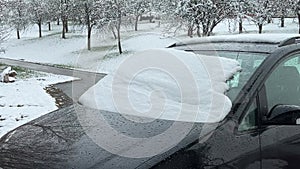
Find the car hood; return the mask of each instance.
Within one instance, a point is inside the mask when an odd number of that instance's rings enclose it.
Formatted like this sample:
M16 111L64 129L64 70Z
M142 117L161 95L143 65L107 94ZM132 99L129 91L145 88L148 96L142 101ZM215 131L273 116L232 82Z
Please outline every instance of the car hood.
M199 138L203 137L212 132L218 124L191 123L162 120L144 121L134 122L136 119L129 120L117 113L114 113L91 109L77 104L71 106L51 113L22 126L4 136L0 140L0 167L7 168L103 168L149 168L179 150L199 141ZM106 133L110 130L105 130L102 125L94 124L94 119L99 118L99 115L104 119L106 124L114 129L115 133ZM127 139L120 137L115 136L126 136ZM135 142L129 143L133 140L138 140Z

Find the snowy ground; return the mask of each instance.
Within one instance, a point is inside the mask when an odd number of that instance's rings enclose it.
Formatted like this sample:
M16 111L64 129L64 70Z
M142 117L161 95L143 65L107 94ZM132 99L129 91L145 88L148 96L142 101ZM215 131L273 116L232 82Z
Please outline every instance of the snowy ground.
M0 83L1 92L0 93L0 138L8 132L19 126L48 113L58 109L55 103L55 99L45 92L44 88L50 85L69 81L76 80L71 77L49 74L39 73L34 77L18 80L14 83Z
M67 39L61 39L61 34L60 26L53 25L53 31L43 31L43 38L37 38L37 27L33 26L23 33L21 39L17 40L14 36L14 32L9 40L3 45L6 50L5 54L0 53L0 57L42 63L59 65L96 72L109 72L104 67L110 69L111 65L110 64L115 62L109 62L107 63L103 60L109 60L119 55L116 46L116 41L112 38L111 33L101 33L92 37L92 50L88 51L86 48L86 36L85 31L75 27L70 27L71 31L67 35ZM139 26L140 31L136 32L131 29L133 28L129 28L122 33L123 42L124 56L140 50L156 47L164 47L174 42L173 38L164 38L161 33L156 33L161 31L162 28L157 28L157 23L144 23ZM105 65L110 65L109 68Z

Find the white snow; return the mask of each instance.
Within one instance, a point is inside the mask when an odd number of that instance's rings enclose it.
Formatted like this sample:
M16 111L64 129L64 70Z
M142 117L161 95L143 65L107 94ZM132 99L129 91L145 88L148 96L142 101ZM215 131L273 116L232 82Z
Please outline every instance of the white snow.
M8 132L28 122L48 113L58 109L55 103L55 99L45 92L44 88L50 85L69 81L76 80L75 78L71 77L64 76L51 74L44 74L43 76L22 80L18 80L14 83L0 83L0 89L1 87L0 96L0 138Z
M3 82L4 80L4 76L9 73L11 72L11 67L7 67L6 69L1 72L0 77L0 82Z
M224 94L228 87L226 80L233 76L237 71L241 70L238 62L234 60L210 56L204 56L172 49L153 49L137 53L125 59L117 70L103 79L97 84L90 89L80 98L80 102L86 106L97 109L120 113L124 115L132 115L146 117L180 121L199 122L217 122L222 120L230 111L232 104L229 98Z
M259 42L268 43L278 43L288 38L295 37L300 37L300 35L298 34L277 34L273 33L267 34L253 34L249 33L251 34L245 34L227 35L223 35L207 37L199 38L188 39L182 42L185 43L194 43L205 42L222 41L226 41L245 42L250 42L248 43L254 42L261 43Z
M150 33L146 33L148 34L140 34L129 38L123 42L123 48L130 52L131 53L120 55L122 56L117 57L113 57L109 59L106 59L102 61L98 62L97 69L97 71L102 73L106 73L106 74L114 72L124 60L128 58L128 57L136 52L137 52L149 49L160 48L164 48L178 41L174 38L167 38L162 36L158 34ZM109 51L109 53L115 53L119 52L115 49L116 50Z

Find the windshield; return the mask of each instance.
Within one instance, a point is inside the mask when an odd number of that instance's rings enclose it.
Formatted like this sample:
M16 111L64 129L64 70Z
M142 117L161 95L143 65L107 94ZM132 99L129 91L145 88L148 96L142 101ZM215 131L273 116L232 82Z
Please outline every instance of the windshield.
M255 71L266 58L268 56L267 54L255 53L231 53L221 52L223 53L219 53L221 57L225 57L235 59L241 64L242 70L242 71L235 75L234 78L227 82L230 88L228 92L227 91L227 96L232 100L234 100L243 87L250 78Z
M242 68L242 71L236 74L232 79L228 81L229 89L226 94L232 101L236 98L238 94L246 83L250 78L255 71L266 58L269 54L261 53L242 52L216 51L218 52L213 51L213 55L216 55L220 57L223 57L237 60L240 64ZM212 54L212 52L206 51L198 51L195 53L210 55Z

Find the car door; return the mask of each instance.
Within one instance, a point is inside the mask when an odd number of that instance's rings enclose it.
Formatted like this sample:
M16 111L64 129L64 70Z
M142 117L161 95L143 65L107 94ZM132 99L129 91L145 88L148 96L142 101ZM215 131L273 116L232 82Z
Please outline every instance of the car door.
M292 51L278 59L276 63L267 67L266 71L270 70L262 84L259 90L259 97L260 127L261 157L261 167L264 169L288 168L293 169L299 168L300 164L300 127L299 123L300 115L300 91L300 78L299 74L300 70L300 52L292 52Z

